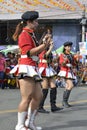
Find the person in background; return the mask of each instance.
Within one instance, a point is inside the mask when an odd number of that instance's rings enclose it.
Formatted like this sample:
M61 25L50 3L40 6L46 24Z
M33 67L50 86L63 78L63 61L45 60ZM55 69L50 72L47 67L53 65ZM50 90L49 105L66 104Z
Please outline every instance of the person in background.
M18 77L20 88L21 97L21 101L18 108L18 121L15 129L18 130L39 130L43 129L40 127L36 127L35 123L34 125L35 115L36 117L38 106L39 108L40 100L42 99L42 95L41 84L42 79L38 72L38 68L37 64L38 60L38 54L42 52L42 51L48 47L50 38L49 39L50 35L49 36L45 36L44 39L43 43L40 46L38 43L35 36L34 32L36 29L38 25L38 21L39 13L36 11L27 11L21 16L22 18L22 22L19 23L16 28L15 32L13 36L13 38L15 41L18 40L18 44L20 49L20 57L18 61L18 65L14 67L14 69L9 73L14 74L15 72L17 77Z
M11 62L11 64L13 67L18 64L17 63L16 54L15 53L11 53L11 60L10 58Z
M39 54L39 60L40 58L38 66L39 67L39 71L43 79L42 83L42 87L43 97L40 103L39 109L38 111L42 113L49 113L49 111L46 111L44 108L44 103L48 94L49 87L50 89L50 99L51 111L54 112L59 111L60 109L60 108L56 106L57 90L55 83L55 77L57 74L54 69L53 69L51 64L52 64L53 55L52 57L53 42L52 38L51 36L51 41L48 48L47 48ZM47 30L47 34L50 34L50 30Z
M77 56L76 58L73 54L72 56L71 49L73 43L70 41L68 41L64 43L64 48L63 53L61 53L59 58L60 70L58 74L58 76L63 77L64 78L66 83L65 86L65 90L63 94L63 99L62 103L63 107L67 108L70 107L72 106L68 103L68 101L69 97L72 89L74 85L73 86L73 81L75 78L75 74L74 76L73 69L72 68L78 64L78 60L79 60Z
M7 52L6 57L11 58L11 52Z
M5 86L4 85L5 72L6 66L6 62L2 52L0 52L0 83L1 81L0 86L3 90Z

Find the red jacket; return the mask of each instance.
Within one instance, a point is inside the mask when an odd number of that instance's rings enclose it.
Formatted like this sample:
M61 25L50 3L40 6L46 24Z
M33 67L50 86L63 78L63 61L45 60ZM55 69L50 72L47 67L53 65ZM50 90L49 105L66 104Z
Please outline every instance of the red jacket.
M20 49L21 55L27 55L27 51L31 50L31 49L36 47L36 45L32 37L29 33L33 33L33 30L28 30L30 29L23 28L23 30L19 37L18 42L19 47ZM20 58L19 60L19 64L23 64L27 65L36 66L36 62L31 59L33 58L27 57L25 58Z
M72 63L70 63L69 59L68 58L65 60L66 55L62 53L63 54L60 54L59 60L60 70L66 71L69 72L70 71L70 67L68 67L68 64L71 64L72 67L75 66L76 66L76 61L73 56L72 61Z
M48 66L47 61L44 57L44 56L46 52L46 50L42 51L39 55L39 62L38 66L39 68L42 67L47 68Z

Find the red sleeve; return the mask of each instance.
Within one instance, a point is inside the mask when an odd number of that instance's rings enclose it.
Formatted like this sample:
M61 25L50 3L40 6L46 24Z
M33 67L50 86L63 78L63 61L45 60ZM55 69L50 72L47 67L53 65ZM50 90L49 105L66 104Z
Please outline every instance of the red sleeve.
M21 49L21 51L28 52L26 51L30 50L35 47L34 43L30 35L26 32L22 32L19 37L18 42L19 46Z

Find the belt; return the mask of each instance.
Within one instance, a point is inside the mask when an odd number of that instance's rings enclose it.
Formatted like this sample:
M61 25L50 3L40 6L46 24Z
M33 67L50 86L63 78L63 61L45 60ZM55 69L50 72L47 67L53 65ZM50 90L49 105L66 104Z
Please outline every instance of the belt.
M70 63L66 64L66 66L70 68L71 66L72 68L72 64L68 64Z
M21 58L27 58L29 56L25 55L21 55Z
M21 58L32 58L33 61L38 61L39 60L38 56L33 56L29 57L26 55L21 55Z
M47 63L47 61L43 59L44 60L39 60L40 63Z

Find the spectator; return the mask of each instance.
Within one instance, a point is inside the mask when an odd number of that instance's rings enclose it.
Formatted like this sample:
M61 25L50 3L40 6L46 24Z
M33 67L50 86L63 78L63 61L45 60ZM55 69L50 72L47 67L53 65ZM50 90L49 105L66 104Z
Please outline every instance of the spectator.
M0 83L1 81L0 86L3 90L5 86L4 85L4 79L5 75L6 63L5 59L2 52L0 52Z

